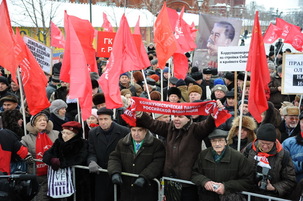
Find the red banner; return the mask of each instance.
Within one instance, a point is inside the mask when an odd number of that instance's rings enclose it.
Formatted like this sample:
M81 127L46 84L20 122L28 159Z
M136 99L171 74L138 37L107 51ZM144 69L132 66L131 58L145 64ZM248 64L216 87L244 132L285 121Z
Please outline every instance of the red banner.
M112 50L114 39L116 35L116 33L114 32L106 32L98 31L97 50L96 56L99 57L104 57L109 58ZM141 42L142 38L141 35L136 34L132 34L134 38L136 46L138 50L139 51L141 47Z
M130 107L126 109L122 117L129 125L134 126L136 125L136 116L135 112L140 111L154 113L166 114L171 115L204 115L206 116L211 114L215 120L216 128L232 116L226 110L218 108L216 101L210 101L194 103L175 103L160 101L154 101L144 98L132 97L132 103Z

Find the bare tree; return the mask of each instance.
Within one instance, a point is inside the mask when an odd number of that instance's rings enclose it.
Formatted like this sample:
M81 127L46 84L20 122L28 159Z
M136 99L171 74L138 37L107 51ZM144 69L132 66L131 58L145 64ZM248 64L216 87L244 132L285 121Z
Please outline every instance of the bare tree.
M28 26L35 27L36 29L36 34L38 38L39 41L45 44L46 44L48 32L49 32L49 26L50 22L54 17L56 15L56 11L60 4L51 1L43 0L11 0L12 5L14 5L18 10L18 14L19 14L21 18L20 17L18 21L14 21L12 22L20 26Z

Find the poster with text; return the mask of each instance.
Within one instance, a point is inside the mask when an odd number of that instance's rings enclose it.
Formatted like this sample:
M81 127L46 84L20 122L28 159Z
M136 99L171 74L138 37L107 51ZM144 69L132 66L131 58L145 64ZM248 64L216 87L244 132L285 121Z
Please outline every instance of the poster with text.
M282 79L282 94L303 94L303 54L283 54L283 58Z

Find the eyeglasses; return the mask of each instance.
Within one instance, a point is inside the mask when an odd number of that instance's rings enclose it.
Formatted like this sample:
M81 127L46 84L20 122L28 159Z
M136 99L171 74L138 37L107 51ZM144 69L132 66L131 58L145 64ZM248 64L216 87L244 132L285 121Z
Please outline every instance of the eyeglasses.
M225 139L211 139L210 141L213 143L221 143L225 142Z

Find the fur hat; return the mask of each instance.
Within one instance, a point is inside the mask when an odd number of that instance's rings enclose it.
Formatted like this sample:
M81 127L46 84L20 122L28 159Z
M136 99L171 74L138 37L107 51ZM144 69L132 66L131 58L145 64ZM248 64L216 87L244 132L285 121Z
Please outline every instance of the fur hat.
M75 121L71 121L67 122L63 124L62 123L62 128L65 129L67 129L75 133L76 134L80 133L82 131L82 127L80 123Z
M276 130L273 124L267 123L265 124L263 124L258 128L257 133L257 139L260 140L275 142L277 137L276 134Z
M189 87L188 90L188 95L190 95L190 93L195 92L200 94L201 96L202 94L202 88L199 86L197 85L193 85Z
M212 92L215 92L216 90L220 90L224 92L226 95L226 93L228 90L226 86L225 85L221 85L219 84L217 85L212 88Z
M192 73L191 76L193 79L197 81L197 80L201 80L203 77L201 72L194 72L196 73Z
M1 82L7 85L8 87L9 85L9 83L7 78L3 76L0 76L0 82Z
M160 101L161 99L161 93L157 91L152 91L150 94L150 96L151 100Z
M212 74L212 69L210 68L204 68L203 70L203 74Z
M66 102L61 99L57 99L55 100L51 103L51 104L49 108L50 112L51 113L58 114L58 111L62 108L67 108L67 106Z
M99 84L97 80L93 79L91 79L92 87L92 89L99 88Z
M231 81L234 81L234 73L228 72L227 72L224 77L225 78Z
M299 107L295 106L287 106L283 108L282 111L282 115L283 115L287 116L286 115L290 116L290 115L294 116L298 116L300 114Z
M174 94L178 96L180 100L182 97L181 92L179 88L175 87L171 87L170 89L169 87L168 93L167 91L168 97L172 94Z
M98 93L94 95L92 100L94 104L94 105L98 105L104 103L105 103L105 98L103 93Z
M247 137L249 142L254 141L252 140L256 139L255 129L257 128L257 124L253 118L248 116L243 116L242 119L242 128L246 128L248 133ZM229 131L227 139L229 145L233 143L233 138L238 135L238 131L240 119L240 117L237 117L233 120L231 129Z

